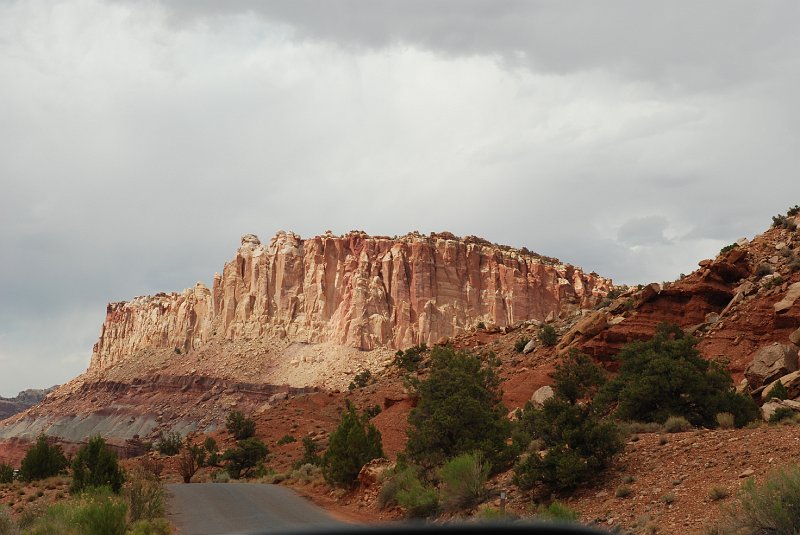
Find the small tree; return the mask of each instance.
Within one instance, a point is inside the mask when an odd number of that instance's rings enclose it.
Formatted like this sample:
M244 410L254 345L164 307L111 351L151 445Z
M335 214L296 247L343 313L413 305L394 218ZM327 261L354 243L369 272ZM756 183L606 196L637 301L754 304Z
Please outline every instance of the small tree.
M306 436L302 439L303 449L303 454L302 458L294 463L293 467L296 469L306 464L310 464L316 466L320 466L322 463L322 459L318 452L318 445L311 436Z
M555 396L545 401L541 409L536 409L528 402L518 421L519 430L518 436L539 440L546 451L543 456L533 453L523 457L515 468L515 481L522 489L528 489L537 484L542 484L551 489L558 490L570 489L589 479L607 466L614 455L622 451L623 447L617 428L613 423L602 420L596 413L590 400L578 403L602 385L605 379L603 371L586 356L573 351L553 372Z
M229 433L237 440L243 440L254 436L256 428L255 421L251 418L245 417L243 413L239 411L232 411L228 416L226 422L226 427Z
M124 479L124 474L118 463L117 456L107 445L104 439L98 435L90 438L88 443L80 448L76 454L72 464L73 478L70 492L80 492L90 488L109 486L114 493L120 492Z
M556 345L558 338L556 331L554 327L550 325L545 325L540 328L537 335L540 341L546 346L550 347Z
M14 472L13 467L9 465L4 463L0 463L0 484L4 484L13 482L14 476Z
M206 451L202 446L193 444L187 436L185 445L181 452L179 460L179 471L185 484L190 483L192 478L197 471L205 463Z
M268 454L268 448L262 441L254 437L249 437L238 442L237 446L226 451L223 456L223 460L227 462L226 469L229 475L234 479L245 478L249 477L257 466L262 463Z
M219 463L218 446L216 442L213 437L207 437L204 442L203 446L208 455L207 456L206 463L210 466L218 466Z
M787 389L779 379L769 391L767 395L767 399L772 399L783 400L788 399L789 395Z
M650 341L628 343L617 356L621 363L618 376L606 384L598 395L598 400L607 406L617 404L616 414L623 419L662 423L670 416L683 416L696 426L713 427L716 423L716 413L728 412L734 415L736 426L740 427L758 416L758 410L751 398L735 393L730 373L719 364L702 359L696 347L697 339L684 334L678 326L661 323Z
M372 459L383 457L382 445L380 432L370 423L365 415L359 415L354 406L349 401L346 408L342 414L342 418L338 427L331 435L328 449L322 459L322 466L323 474L330 483L342 486L351 486L356 479L362 467Z
M442 464L447 458L480 450L494 469L502 469L510 463L513 454L506 443L512 427L506 416L508 411L503 404L499 378L493 366L483 363L479 357L468 352L455 350L451 347L436 346L432 351L429 378L416 384L417 404L409 416L408 440L406 450L411 460L429 468Z
M163 455L169 456L173 456L179 453L183 440L179 432L173 431L161 435L160 439L156 446L157 451Z
M27 452L21 463L20 472L20 478L25 481L29 481L43 479L56 475L67 466L67 461L60 446L58 445L50 445L46 436L41 433L33 446Z

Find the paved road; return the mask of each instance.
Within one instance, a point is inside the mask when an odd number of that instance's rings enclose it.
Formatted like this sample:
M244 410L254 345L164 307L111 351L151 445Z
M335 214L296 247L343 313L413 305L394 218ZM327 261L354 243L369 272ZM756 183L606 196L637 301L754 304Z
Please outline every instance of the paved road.
M286 488L274 485L253 484L198 483L194 484L171 484L166 486L171 497L169 518L178 527L180 535L258 534L312 528L333 527L338 524L327 513Z

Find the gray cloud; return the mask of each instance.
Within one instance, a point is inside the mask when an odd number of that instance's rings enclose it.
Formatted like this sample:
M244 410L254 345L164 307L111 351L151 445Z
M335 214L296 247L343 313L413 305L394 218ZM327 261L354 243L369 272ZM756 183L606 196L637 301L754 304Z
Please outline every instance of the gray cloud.
M208 282L235 250L241 233L256 232L264 239L282 227L305 235L361 229L380 235L447 230L529 248L630 283L673 279L735 239L765 230L772 215L797 202L799 52L792 22L793 3L760 4L757 18L738 2L672 4L668 11L638 3L576 4L513 2L430 2L136 3L83 1L67 4L45 2L0 2L0 131L2 191L0 209L0 395L65 381L85 369L108 302Z

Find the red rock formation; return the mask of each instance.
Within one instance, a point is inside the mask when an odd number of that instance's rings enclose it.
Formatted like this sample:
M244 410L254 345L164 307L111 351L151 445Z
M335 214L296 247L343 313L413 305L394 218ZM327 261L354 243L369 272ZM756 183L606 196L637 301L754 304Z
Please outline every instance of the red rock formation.
M197 348L216 336L232 340L272 337L301 342L328 342L368 350L380 347L401 348L423 343L431 344L484 322L502 327L578 307L590 307L611 288L611 281L571 266L521 250L495 245L473 237L461 239L447 233L426 236L415 233L398 238L372 237L357 231L339 237L328 233L304 241L294 233L280 232L265 246L253 235L245 235L234 259L226 264L222 274L214 277L213 291L199 283L182 293L162 294L109 305L99 341L94 346L91 368L105 369L142 349L175 348L183 352Z

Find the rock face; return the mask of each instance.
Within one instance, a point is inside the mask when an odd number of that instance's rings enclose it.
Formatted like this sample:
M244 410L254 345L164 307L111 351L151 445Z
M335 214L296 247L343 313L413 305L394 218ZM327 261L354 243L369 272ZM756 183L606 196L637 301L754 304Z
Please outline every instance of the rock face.
M271 337L304 343L330 342L365 350L381 347L403 348L422 343L431 344L471 328L480 322L503 327L525 320L543 318L579 307L591 307L611 289L611 281L548 258L471 237L458 238L448 233L425 235L414 233L399 238L371 237L359 231L336 237L330 233L305 240L292 233L280 232L265 246L255 235L244 235L235 257L215 276L212 290L200 283L182 293L160 294L109 304L101 335L93 350L91 369L105 369L141 350L167 348L182 352L191 351L215 337L230 340L244 340Z
M745 376L752 388L756 388L772 382L777 379L790 373L798 370L798 353L796 348L776 343L758 350L752 361L745 370Z
M27 409L43 400L45 396L56 388L56 386L46 389L28 389L19 393L15 398L8 398L0 397L0 421Z

